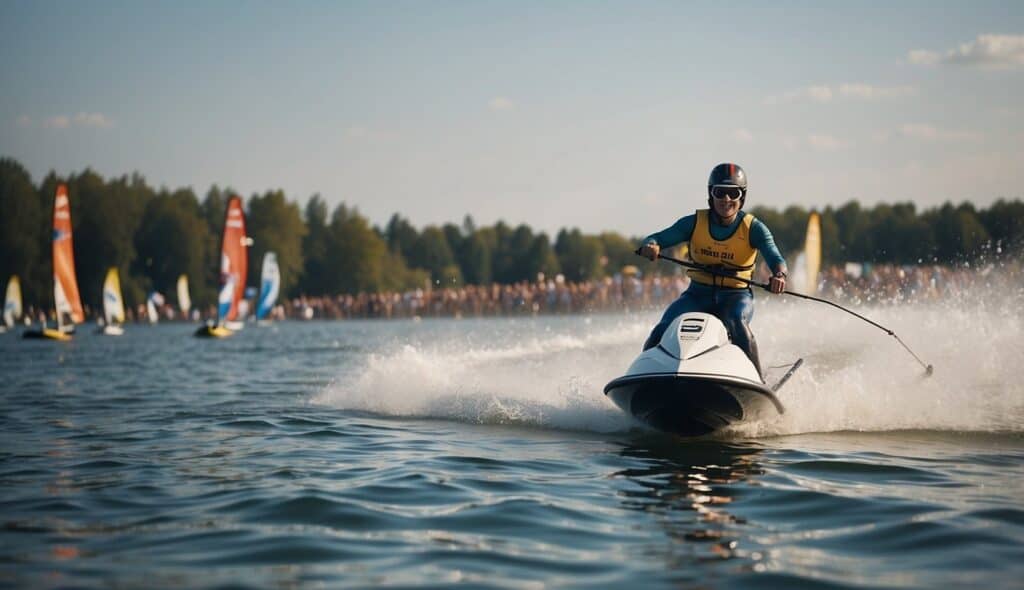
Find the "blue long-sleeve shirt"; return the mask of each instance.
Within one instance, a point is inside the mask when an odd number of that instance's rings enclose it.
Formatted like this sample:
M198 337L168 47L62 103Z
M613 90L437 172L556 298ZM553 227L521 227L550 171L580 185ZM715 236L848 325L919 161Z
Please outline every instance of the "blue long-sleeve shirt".
M750 244L761 253L772 272L786 271L787 267L784 259L777 247L770 231L765 224L755 218L750 229ZM696 222L696 214L691 214L676 221L672 226L648 236L644 239L644 243L654 242L663 248L669 248L691 240ZM718 225L716 215L709 215L709 228L712 237L717 240L724 240L731 236L746 215L745 211L740 211L730 225Z

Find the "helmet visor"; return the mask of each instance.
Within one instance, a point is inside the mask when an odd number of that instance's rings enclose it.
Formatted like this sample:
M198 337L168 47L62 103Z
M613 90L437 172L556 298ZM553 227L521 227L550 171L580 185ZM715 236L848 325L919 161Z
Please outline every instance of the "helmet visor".
M715 185L711 187L711 194L713 198L721 200L724 199L733 200L737 200L742 197L743 191L740 187L733 185Z

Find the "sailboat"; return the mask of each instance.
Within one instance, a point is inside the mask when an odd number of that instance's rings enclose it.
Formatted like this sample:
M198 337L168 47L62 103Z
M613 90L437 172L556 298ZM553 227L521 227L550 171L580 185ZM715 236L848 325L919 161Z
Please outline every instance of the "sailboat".
M84 318L75 271L72 235L72 227L67 185L61 184L57 187L54 204L52 243L52 255L54 279L54 297L57 322L57 329L47 328L44 321L40 329L24 332L24 338L42 338L66 341L71 339L75 324L83 322ZM68 325L63 324L65 314L71 320Z
M191 308L191 301L189 291L187 275L183 274L177 279L176 288L179 308L182 314L184 320L188 321Z
M268 252L264 255L261 273L261 283L256 312L257 326L265 326L271 323L269 316L275 305L280 289L280 274L275 252Z
M15 322L22 314L23 309L21 296L20 281L16 275L12 275L9 280L6 288L3 312L3 321L0 327L0 334L14 328Z
M150 324L154 325L159 322L159 314L158 310L165 302L163 295L161 293L154 291L149 294L146 301L146 310L147 318Z
M231 336L234 332L225 325L230 322L236 322L239 318L239 305L244 295L247 269L247 247L252 243L245 233L245 218L240 197L232 196L228 201L223 232L221 252L220 287L218 294L218 310L216 322L209 322L194 333L198 337L211 337L222 338Z
M117 267L112 267L107 271L103 286L103 297L104 325L100 331L103 335L118 336L124 334L125 311Z

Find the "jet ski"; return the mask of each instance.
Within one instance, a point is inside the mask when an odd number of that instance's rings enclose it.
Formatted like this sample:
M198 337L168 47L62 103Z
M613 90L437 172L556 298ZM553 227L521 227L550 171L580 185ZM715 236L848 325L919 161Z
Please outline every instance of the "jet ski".
M783 378L772 388L767 385L752 362L741 349L730 341L727 329L717 317L704 313L686 313L675 319L665 332L659 344L641 353L631 365L625 375L605 385L604 392L621 409L646 425L663 432L686 436L699 436L709 434L731 425L772 418L783 413L785 409L775 394L802 363L802 358L793 364Z

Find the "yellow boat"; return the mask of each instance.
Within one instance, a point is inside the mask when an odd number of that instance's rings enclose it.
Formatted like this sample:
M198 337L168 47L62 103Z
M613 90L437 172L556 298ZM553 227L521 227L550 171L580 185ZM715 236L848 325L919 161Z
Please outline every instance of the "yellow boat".
M195 333L195 337L218 338L224 338L232 336L235 333L223 326L215 325L203 325Z
M30 330L23 333L23 338L28 339L45 339L63 341L69 341L73 339L71 334L58 329L47 328L43 328L40 330Z

